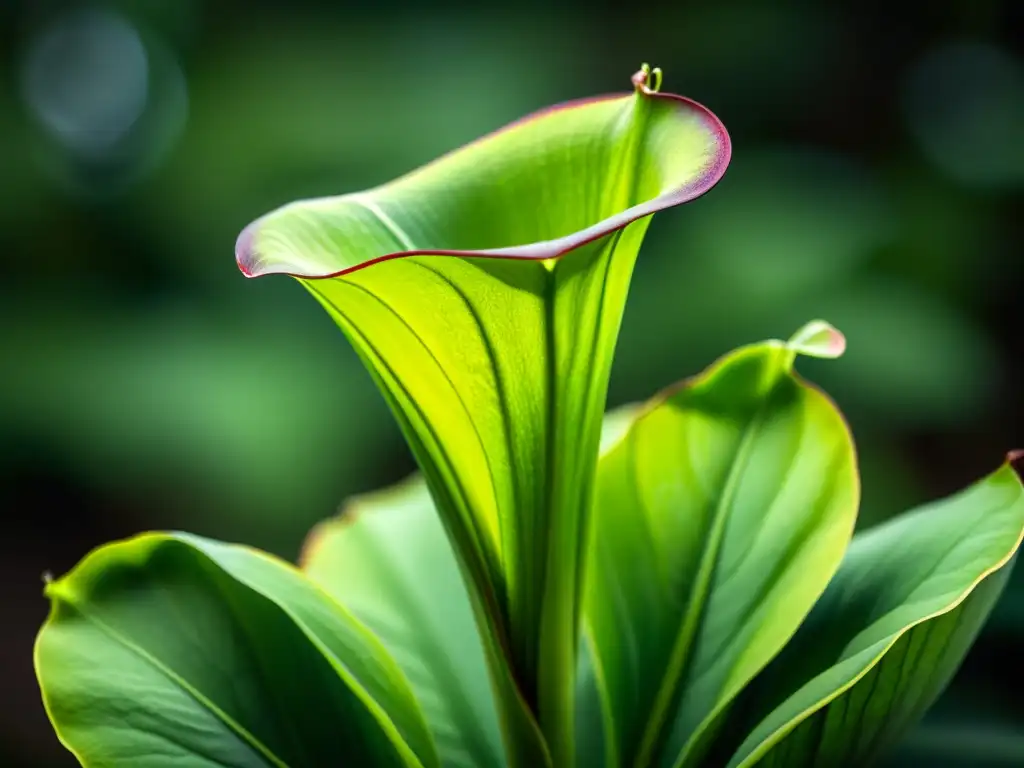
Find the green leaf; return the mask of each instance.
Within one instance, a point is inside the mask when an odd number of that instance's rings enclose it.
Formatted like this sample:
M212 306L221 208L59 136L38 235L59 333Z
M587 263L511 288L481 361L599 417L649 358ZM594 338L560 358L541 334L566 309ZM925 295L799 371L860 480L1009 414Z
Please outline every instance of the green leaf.
M635 92L574 102L537 113L399 179L369 191L289 204L252 223L240 236L235 252L242 271L251 276L279 273L295 275L335 319L366 364L396 416L424 474L485 623L488 661L496 680L512 669L520 691L514 695L500 684L499 713L508 743L526 744L532 727L521 700L537 715L558 766L572 763L573 685L581 595L582 559L610 364L632 268L651 214L702 195L722 177L730 154L729 138L719 121L700 104L650 88L647 67L634 77ZM543 745L537 744L521 758L529 767L545 762Z
M330 765L437 766L438 762L432 739L406 680L379 642L341 607L290 566L258 551L184 535L152 533L102 547L86 557L69 575L46 586L53 608L36 642L35 661L45 705L59 737L84 765L166 766L170 765L293 768Z
M718 362L702 375L655 400L600 462L585 616L593 640L607 719L606 765L697 765L723 712L743 688L789 640L838 567L853 530L859 491L852 440L840 414L826 397L797 378L790 368L809 338L830 340L824 347L838 349L842 337L828 325L812 324L790 344L774 341L742 348Z
M505 765L497 716L486 669L484 652L458 565L422 477L415 477L394 488L349 501L341 515L323 523L308 538L302 554L302 570L350 611L380 638L409 679L433 733L443 766L474 768Z
M300 559L303 572L354 614L379 637L410 680L433 733L444 766L476 766L505 765L493 695L487 679L484 654L464 580L423 478L415 475L395 487L356 498L348 502L340 515L321 524L308 537ZM617 441L635 418L637 406L624 406L604 416L601 446ZM580 713L585 730L577 730L577 742L588 748L594 746L595 735L586 730L596 723L600 733L600 711ZM593 669L586 651L580 655L580 685L586 687ZM581 698L596 709L599 705L595 694L588 689Z
M891 520L856 537L831 585L794 639L745 695L735 720L755 727L733 756L729 766L867 766L921 716L942 691L963 658L1002 589L1024 532L1024 488L1010 461L1001 469L959 494Z

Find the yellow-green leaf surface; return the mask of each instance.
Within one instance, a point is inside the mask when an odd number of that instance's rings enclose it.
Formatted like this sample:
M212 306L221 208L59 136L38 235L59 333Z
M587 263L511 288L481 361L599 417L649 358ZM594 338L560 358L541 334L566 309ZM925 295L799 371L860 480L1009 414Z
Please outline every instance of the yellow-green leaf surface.
M482 644L474 620L470 600L457 563L422 477L414 477L394 488L355 499L347 504L340 516L320 524L310 535L304 548L301 565L304 572L348 609L380 638L409 679L433 733L443 766L454 768L486 768L506 765Z
M52 610L36 641L35 662L44 701L59 738L87 766L136 766L146 768L173 766L308 768L375 765L414 768L439 765L433 741L406 679L378 641L346 611L289 565L254 550L179 534L148 534L104 546L87 556L69 575L46 586Z
M1024 532L1024 488L1010 461L1000 469L963 492L900 517L856 537L831 585L794 639L744 696L733 721L732 738L749 731L728 765L838 768L870 765L924 713L951 679L1002 589Z
M770 342L745 347L716 362L707 372L654 401L600 461L585 614L606 714L606 765L698 765L724 709L792 636L837 569L853 530L859 490L852 439L838 411L825 396L792 374L794 357L807 349L804 330L790 343ZM841 336L832 328L816 323L814 351L827 356L841 352Z
M488 662L499 688L500 717L509 743L528 744L536 712L558 766L572 762L573 684L580 608L582 556L610 364L632 269L651 213L701 196L722 177L731 148L723 125L700 104L650 88L646 68L634 76L635 92L568 103L533 115L392 182L372 190L289 204L255 221L240 235L235 254L242 271L251 276L279 273L295 275L335 319L366 364L392 408L419 463L470 584L474 606L484 616ZM546 762L542 744L521 757L531 767ZM519 691L506 690L501 665L512 668Z

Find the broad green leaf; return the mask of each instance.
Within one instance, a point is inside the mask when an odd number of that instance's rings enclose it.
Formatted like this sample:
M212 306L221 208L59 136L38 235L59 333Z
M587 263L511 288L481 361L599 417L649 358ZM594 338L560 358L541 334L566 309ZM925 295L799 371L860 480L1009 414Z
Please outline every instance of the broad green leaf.
M546 762L543 745L528 746L534 729L520 699L537 715L558 766L572 763L573 685L581 595L582 560L609 368L631 273L651 213L701 196L724 174L731 147L720 121L699 104L649 88L647 68L634 76L635 92L574 102L537 113L399 179L369 191L289 204L254 222L240 235L235 253L242 271L252 276L283 272L297 277L335 319L366 364L396 416L421 468L485 622L485 646L493 676L502 680L512 668L519 692L501 689L499 714L509 744L528 745L519 762L530 767Z
M832 583L794 639L748 691L735 720L753 728L733 756L729 766L776 765L790 767L869 765L926 711L952 677L1004 586L1024 530L1024 488L1010 461L1001 469L959 494L891 520L856 537Z
M347 612L290 566L255 550L179 534L152 533L105 546L88 555L69 575L46 586L53 609L36 642L35 660L44 702L59 737L84 765L153 767L174 765L293 768L329 765L427 767L439 765L433 741L405 678L377 640Z
M320 524L306 540L301 565L304 572L350 611L380 638L407 676L435 737L442 764L447 767L483 768L506 765L483 650L464 583L450 545L423 480L417 476L392 489L357 498L347 504L340 516Z
M716 363L703 374L654 401L619 442L602 457L599 467L586 610L607 717L606 765L696 765L725 708L789 640L838 567L853 529L859 491L852 440L841 416L827 398L792 374L793 358L809 344L820 353L841 348L841 335L819 322L798 333L791 344L773 341L742 348Z

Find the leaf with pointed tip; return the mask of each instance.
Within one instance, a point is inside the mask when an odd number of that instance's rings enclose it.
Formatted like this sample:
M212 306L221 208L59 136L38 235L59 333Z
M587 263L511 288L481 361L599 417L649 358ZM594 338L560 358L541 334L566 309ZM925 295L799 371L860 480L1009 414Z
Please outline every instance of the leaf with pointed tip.
M336 320L367 366L395 414L425 476L486 625L485 648L496 680L506 679L510 667L520 691L500 690L499 714L509 742L528 745L535 712L558 765L572 763L573 683L581 594L582 555L610 363L633 265L651 213L697 198L717 182L729 161L730 144L723 126L708 110L689 100L650 89L646 69L634 76L635 92L574 102L540 112L390 183L368 191L286 205L251 224L239 237L236 260L248 276L282 273L295 275ZM546 761L544 746L536 744L521 757L531 767Z
M86 557L70 574L46 587L53 608L36 641L35 662L46 708L60 739L86 765L271 767L312 768L327 765L371 765L422 768L439 765L433 741L407 681L381 645L360 623L289 565L254 550L186 535L153 533L103 546Z
M744 695L728 733L749 733L728 764L733 767L760 765L800 768L804 766L852 767L873 764L879 752L890 746L935 700L955 672L1005 584L1024 531L1024 487L1010 462L999 470L959 494L892 520L855 537L833 582L791 643Z
M859 493L852 439L839 413L826 397L797 378L790 368L806 334L797 334L793 343L768 342L743 348L720 360L702 375L654 401L619 442L602 457L599 467L585 617L593 642L606 711L606 765L697 765L723 711L794 633L835 572L852 533ZM842 337L828 326L829 338Z

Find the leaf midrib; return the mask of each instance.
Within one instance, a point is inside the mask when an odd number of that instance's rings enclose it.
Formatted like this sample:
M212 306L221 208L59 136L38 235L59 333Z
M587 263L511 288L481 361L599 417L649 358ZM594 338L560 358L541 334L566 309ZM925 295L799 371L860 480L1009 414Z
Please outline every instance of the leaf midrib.
M183 677L147 650L84 608L88 601L79 603L66 594L53 594L52 599L63 603L114 641L136 655L176 685L211 713L242 741L252 748L273 768L291 768L288 764L274 754L274 752Z
M951 612L964 603L981 583L995 574L1012 560L1024 541L1024 527L1022 527L1012 547L990 567L986 569L942 608L920 617L849 657L841 657L833 666L868 652L874 647L882 647L852 679L830 693L824 695L768 734L737 763L736 759L743 745L735 752L728 765L737 768L751 768L777 744L803 722L846 693L870 672L899 640L917 627ZM800 692L801 688L781 703L765 717L770 716ZM804 684L809 685L822 673Z
M724 536L727 521L753 448L754 442L764 420L772 387L763 396L757 411L745 428L720 497L714 508L707 545L703 548L697 574L680 630L669 661L668 670L657 696L634 764L636 768L646 768L652 764L659 749L665 740L669 710L678 699L679 685L688 666L695 636L705 612L713 576Z
M553 743L552 751L563 763L575 762L574 726L575 692L572 680L565 680L565 669L538 680L538 710L547 735ZM648 106L644 98L636 96L616 119L627 121L625 145L618 153L618 160L609 176L619 183L612 185L611 210L627 210L634 202L639 182L637 160L649 122ZM546 446L548 464L553 462L561 440L568 438L555 429L560 398L558 356L557 315L558 282L553 269L548 275L545 302L546 391L548 397L546 419ZM537 615L539 620L538 636L542 638L552 589L550 570L567 543L551 533L556 529L555 515L566 510L560 510L562 484L566 478L579 481L579 468L586 465L576 463L568 473L564 470L561 478L549 469L545 479L545 507L543 517L547 550L541 563L544 604ZM583 498L575 510L579 523L575 542L570 542L576 552L569 583L573 611L571 644L573 659L577 654L584 592L588 514L592 509L598 447L595 443L594 463ZM603 270L597 299L597 310L590 348L591 360L604 340L605 299L615 251L624 231L624 227L614 231L600 247ZM584 433L576 438L585 440L587 427L586 417L591 410L597 381L591 376L583 393L583 419L577 428ZM541 646L538 668L547 650ZM607 393L607 377L600 384ZM607 198L601 197L602 206L608 204ZM564 577L556 586L564 587ZM557 648L550 654L557 658ZM558 669L557 661L549 667Z

